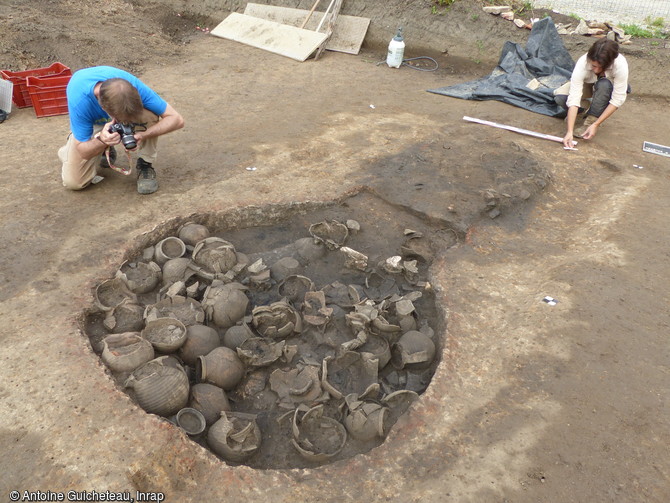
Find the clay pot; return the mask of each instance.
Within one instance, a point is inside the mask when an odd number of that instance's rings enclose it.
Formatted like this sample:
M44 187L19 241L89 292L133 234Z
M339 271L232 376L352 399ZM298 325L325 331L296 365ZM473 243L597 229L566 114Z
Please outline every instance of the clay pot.
M315 240L314 238L302 238L297 240L294 245L298 256L305 264L319 260L325 256L327 250L323 242Z
M374 402L359 401L357 395L353 394L345 397L346 409L347 409L343 421L348 433L353 437L362 441L368 441L378 437L384 438L386 435L386 421L388 414L388 408Z
M202 413L208 425L215 423L220 417L221 411L230 411L231 409L228 399L224 390L214 385L206 383L201 383L192 385L189 406Z
M196 436L202 433L207 426L205 418L201 412L195 409L186 407L180 410L179 411L176 416L176 423L181 428L190 436Z
M246 460L256 453L260 447L261 443L261 432L256 422L255 415L240 413L226 412L222 412L221 417L215 424L210 427L207 437L207 442L210 448L224 460L238 463Z
M254 336L253 332L245 322L241 325L237 325L229 328L225 333L223 337L223 345L235 351L246 340Z
M252 324L259 334L264 337L283 339L291 335L295 332L299 333L302 329L302 321L300 316L286 301L279 301L267 306L260 306L253 309L252 314Z
M304 406L298 407L294 413L292 428L293 437L292 442L294 446L305 459L314 462L324 462L336 456L343 448L347 439L347 432L345 428L339 421L323 415L323 404L306 410Z
M179 281L185 282L196 272L190 267L192 263L191 259L183 257L169 260L162 266L162 275L163 285L167 286Z
M188 246L195 246L198 242L210 237L210 233L207 227L193 222L187 222L180 227L178 231L178 237Z
M146 363L134 371L125 382L125 387L133 389L136 398L140 406L147 412L167 417L175 414L187 405L189 394L189 380L184 370L175 359L168 356L162 356Z
M137 302L137 296L131 291L123 280L119 278L114 278L102 282L96 289L95 294L95 303L101 310L106 312L110 311L115 307L125 301Z
M379 389L378 378L378 361L369 354L347 351L336 358L329 356L322 361L322 387L338 400L354 392L361 397L371 396L377 393Z
M209 320L213 322L216 326L223 328L229 328L238 323L245 316L249 301L245 293L246 287L239 283L234 282L217 286L212 286L208 287L204 294L202 304Z
M326 325L331 319L333 312L333 308L327 307L324 291L310 292L305 292L304 301L302 308L303 320L310 325L319 326Z
M392 346L392 354L391 363L397 369L401 369L407 366L414 368L418 368L430 364L434 359L436 350L434 342L429 337L418 331L409 331L401 336L399 340Z
M145 311L145 318L147 322L160 318L168 317L177 319L187 326L204 323L205 313L200 303L194 299L177 295L173 297L168 297L153 305L147 307Z
M177 351L185 342L187 338L187 330L184 324L179 320L172 318L159 318L147 322L145 327L142 331L142 337L150 342L155 349L163 353L171 353Z
M335 220L325 221L313 224L309 228L310 234L318 241L323 242L328 249L333 250L337 249L345 243L349 233L347 226Z
M236 353L231 349L224 347L218 347L206 355L198 357L196 364L196 383L207 382L215 385L225 390L231 390L238 384L244 375L245 369L244 365Z
M103 339L102 343L103 347L101 358L106 365L114 372L131 372L154 358L154 350L151 343L142 338L138 332L129 332L127 333L115 334L109 335Z
M220 339L217 331L213 328L203 325L192 325L186 328L186 339L184 343L179 349L179 355L186 364L191 366L195 365L198 357L203 356L207 354L220 345Z
M273 279L278 283L279 283L286 279L287 277L296 275L301 269L300 263L294 258L290 257L283 257L276 261L270 268L270 272Z
M252 337L245 340L237 349L237 353L241 360L247 365L253 367L263 367L272 364L282 356L285 344L285 341L273 342L265 338L259 337Z
M329 396L321 387L318 367L309 365L297 365L299 367L287 370L277 369L272 372L269 379L271 390L278 394L280 406L285 406L292 409L296 403L312 403L329 399Z
M365 343L357 348L357 352L370 354L374 358L378 360L378 368L381 370L388 364L391 359L391 352L388 341L382 337L368 333Z
M160 241L155 245L154 254L154 259L157 264L162 265L164 264L169 260L183 257L186 252L186 247L184 242L180 239L174 236L170 236Z
M125 261L116 273L116 277L124 281L127 286L133 293L140 294L146 293L152 291L160 282L162 275L161 269L159 265L153 261L147 262L131 262Z
M135 332L142 330L144 323L144 314L145 308L141 305L131 301L130 299L126 299L109 312L103 322L103 324L109 331L114 333Z
M202 240L195 245L192 255L193 261L211 273L227 273L237 262L237 258L234 246L229 242L217 237L210 237Z
M286 298L295 305L302 303L307 292L311 292L315 290L315 286L312 280L304 276L298 275L289 275L278 285L278 291L279 295Z

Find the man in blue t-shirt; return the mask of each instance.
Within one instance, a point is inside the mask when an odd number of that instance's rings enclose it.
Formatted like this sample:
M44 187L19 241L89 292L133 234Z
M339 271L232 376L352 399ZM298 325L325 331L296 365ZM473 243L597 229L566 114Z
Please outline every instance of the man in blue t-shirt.
M155 92L130 73L109 66L97 66L76 71L67 85L67 97L71 131L66 144L58 152L62 165L62 178L64 186L73 190L80 190L88 186L96 177L98 165L105 167L115 160L114 146L122 142L122 136L117 127L110 129L114 124L133 125L134 133L125 139L124 144L138 155L136 166L138 174L137 189L140 194L149 194L157 191L158 185L155 171L152 165L156 158L157 137L184 127L184 121L181 115ZM133 135L137 146L132 148Z

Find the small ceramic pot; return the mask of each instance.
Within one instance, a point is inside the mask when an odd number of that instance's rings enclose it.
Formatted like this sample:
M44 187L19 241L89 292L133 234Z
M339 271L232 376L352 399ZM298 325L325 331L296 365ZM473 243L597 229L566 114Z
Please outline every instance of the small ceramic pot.
M372 440L377 437L384 438L386 435L386 421L388 414L388 408L374 402L362 401L355 395L350 395L345 398L346 410L343 422L348 432L352 437L362 441L367 441Z
M156 263L152 261L148 262L130 262L126 261L119 269L116 274L116 277L122 279L131 291L137 294L147 293L155 289L161 280L162 274L160 266Z
M261 432L256 421L256 415L228 412L222 412L221 417L209 430L207 436L207 442L210 448L224 460L238 463L248 459L257 452L261 444Z
M414 368L418 368L429 365L435 357L436 350L435 345L431 338L418 331L409 331L402 335L398 341L392 347L392 353L391 364L397 369L401 369L407 366Z
M202 304L209 320L213 322L216 326L223 328L229 328L238 323L245 316L247 308L249 304L249 300L245 293L246 287L239 283L234 282L218 286L212 286L208 287L204 294Z
M175 359L168 356L162 356L146 363L134 371L125 382L125 387L132 389L139 404L146 412L160 415L165 417L172 416L187 405L189 396L189 382L188 377L184 370Z
M114 372L131 372L154 358L154 349L150 342L142 338L138 332L127 332L129 333L112 334L104 338L102 342L103 347L101 358L106 365Z
M273 341L260 337L252 337L245 340L237 349L237 353L241 360L247 365L251 367L261 367L268 366L275 362L282 356L285 344L285 341L271 342Z
M378 375L378 361L369 354L352 351L346 351L336 358L329 356L322 360L322 385L334 398L339 399L350 394L355 393L362 398L376 394L379 390Z
M224 346L236 351L241 344L248 339L255 336L253 332L246 323L234 326L227 329L223 337L223 344Z
M203 325L192 325L186 328L186 339L184 343L179 349L179 355L184 362L190 366L194 366L199 356L204 356L220 345L220 339L218 333L214 328Z
M196 273L190 266L194 263L188 258L182 257L180 258L173 259L166 261L162 268L162 277L163 285L167 286L179 281L185 282Z
M182 240L174 236L170 236L158 242L155 247L154 254L154 259L157 264L162 265L166 263L169 260L183 257L186 252L186 245Z
M313 462L325 462L337 455L343 448L347 439L347 432L344 426L337 420L323 415L323 404L306 410L303 406L296 408L293 418L292 429L293 436L292 441L293 445L304 458Z
M205 313L200 303L194 299L178 295L172 297L168 297L153 305L147 306L145 312L145 318L147 322L159 318L168 317L177 319L187 326L204 323L205 317Z
M192 255L193 261L198 265L202 267L210 273L223 274L229 271L237 262L237 258L234 246L229 242L217 237L210 237L202 240L195 245Z
M283 257L276 261L270 268L270 272L273 279L278 283L282 282L288 277L297 275L301 268L300 264L294 257Z
M252 324L261 336L278 339L285 339L294 333L300 333L302 330L302 320L300 316L294 308L284 301L279 301L266 306L259 306L253 309L252 314Z
M388 364L391 359L391 352L388 341L382 337L368 333L364 344L357 348L358 352L371 354L369 355L378 360L378 368L381 370Z
M300 304L304 301L305 294L308 292L312 292L315 290L315 286L312 280L302 275L289 275L278 285L278 294L286 298L295 305Z
M206 427L206 422L205 418L201 412L195 409L186 407L178 411L176 415L176 423L181 428L190 436L196 436L202 433Z
M106 312L110 311L121 303L125 301L137 302L137 296L131 291L123 280L119 278L114 278L102 282L96 289L95 294L95 303L102 311Z
M200 383L192 386L189 404L191 407L202 413L208 425L215 423L220 417L221 411L230 411L231 407L225 391L217 386L207 383Z
M178 237L188 246L195 246L198 242L211 236L207 227L193 222L187 222L180 227L178 231Z
M225 390L231 390L238 384L244 375L245 369L244 365L236 353L231 349L224 347L218 347L206 355L198 357L196 364L196 382L200 383L205 382L216 385Z
M141 331L144 326L144 314L145 308L141 305L131 301L127 300L118 305L108 312L103 322L106 329L113 333L136 332Z
M313 224L309 227L309 231L313 238L318 241L323 242L328 249L333 250L337 249L345 243L349 233L347 226L335 220L325 221Z
M142 331L142 337L150 342L155 349L163 353L171 353L177 351L185 342L187 338L187 330L184 324L180 321L174 318L159 318L147 322L145 327Z

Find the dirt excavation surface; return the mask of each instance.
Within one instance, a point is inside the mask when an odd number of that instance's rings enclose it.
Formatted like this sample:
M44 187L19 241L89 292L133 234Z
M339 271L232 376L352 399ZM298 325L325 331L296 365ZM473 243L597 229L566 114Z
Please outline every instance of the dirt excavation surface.
M4 2L0 5L0 66L15 71L45 66L57 60L74 69L96 64L113 64L137 73L185 117L186 128L159 139L158 192L149 196L137 195L134 177L106 171L102 182L78 193L63 189L56 152L68 133L68 116L36 118L31 108L15 109L0 127L2 158L0 278L0 410L4 419L0 428L0 500L25 500L24 491L73 500L104 492L161 493L171 502L222 501L554 502L559 501L667 502L670 498L670 367L667 215L670 211L670 159L641 151L643 140L670 146L669 96L666 41L637 42L622 48L631 66L633 94L591 141L580 141L577 152L565 152L558 143L463 121L465 115L557 136L563 135L564 122L499 103L457 100L425 91L485 76L493 69L504 41L524 42L529 32L481 11L479 2L458 0L447 13L432 15L430 2L344 2L343 12L373 20L360 55L326 52L321 59L302 63L209 35L195 28L212 27L230 10L243 10L242 2L161 3L111 1L101 5L74 1ZM329 218L357 220L362 227L351 245L379 259L398 254L408 227L433 239L431 270L422 269L431 298L430 323L438 351L427 387L381 441L325 464L299 460L282 466L279 453L269 462L227 463L162 416L146 413L103 363L86 325L99 283L113 277L121 264L193 220L204 224L248 254L280 248L306 235L310 224ZM437 72L382 66L386 44L399 24L406 26L408 57L428 55L440 63ZM565 38L574 60L590 46L591 38ZM311 1L282 4L309 9ZM331 448L333 438L321 438L322 447Z

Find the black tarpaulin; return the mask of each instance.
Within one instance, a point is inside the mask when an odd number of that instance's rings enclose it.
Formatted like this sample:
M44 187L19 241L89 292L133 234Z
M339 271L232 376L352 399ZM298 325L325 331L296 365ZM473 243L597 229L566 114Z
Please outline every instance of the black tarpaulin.
M428 92L469 100L497 100L538 113L554 117L565 116L565 111L554 102L553 91L569 80L574 66L574 61L564 45L551 18L547 17L534 24L525 48L518 44L508 41L504 44L498 64L489 76L477 80L440 88L428 90Z

